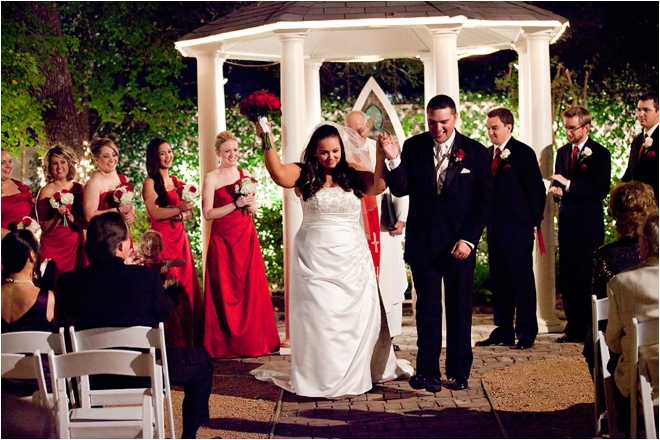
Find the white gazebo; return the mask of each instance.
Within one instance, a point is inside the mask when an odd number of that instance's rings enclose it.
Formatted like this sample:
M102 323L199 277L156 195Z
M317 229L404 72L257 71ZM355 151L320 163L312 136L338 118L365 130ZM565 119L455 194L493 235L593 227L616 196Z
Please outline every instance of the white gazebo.
M437 94L451 95L460 109L458 63L460 58L491 53L502 49L515 49L519 58L519 116L520 138L536 151L543 175L551 176L553 167L550 63L549 46L561 36L568 24L565 18L522 2L321 1L313 2L261 2L246 7L199 28L176 42L176 47L184 56L196 58L198 63L198 85L200 172L202 177L217 166L213 146L216 133L226 129L223 64L226 59L280 62L281 73L282 131L282 159L286 162L297 162L310 129L322 120L319 71L322 62L365 62L396 58L420 58L424 65L425 102ZM548 253L535 260L539 328L541 332L562 330L555 312L555 277L553 229L554 206L551 199L547 202L542 228ZM285 296L289 291L289 258L294 236L302 222L302 212L292 190L285 190L283 203ZM203 227L204 252L210 227L206 223Z

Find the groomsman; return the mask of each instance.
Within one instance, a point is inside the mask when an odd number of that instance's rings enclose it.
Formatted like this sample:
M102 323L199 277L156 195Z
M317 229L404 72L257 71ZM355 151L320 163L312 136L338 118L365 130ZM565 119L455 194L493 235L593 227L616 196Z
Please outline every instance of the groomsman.
M633 180L637 180L648 184L653 188L656 200L658 202L659 165L658 156L658 125L659 121L658 100L658 92L653 92L642 95L639 100L637 107L637 117L643 130L632 142L628 164L627 168L621 180L625 182Z
M417 294L416 312L418 336L418 349L416 373L409 381L412 388L436 392L441 390L439 359L442 347L442 286L444 282L447 323L446 377L453 380L449 388L456 390L466 389L473 359L471 341L472 309L471 304L476 248L486 223L492 196L492 178L488 150L477 142L459 133L455 128L458 117L454 101L447 95L437 95L427 103L426 113L429 130L405 141L401 154L396 146L389 144L383 147L388 163L388 181L392 194L398 197L409 195L410 199L404 258L410 265Z
M525 349L532 347L538 332L536 313L536 295L533 262L534 228L540 227L546 199L545 187L535 152L529 147L511 136L515 117L508 109L500 108L490 111L486 123L489 137L493 145L489 149L491 168L494 177L493 190L493 202L487 226L487 238L494 307L494 322L496 327L487 339L477 342L475 346L514 345L514 335L519 339L514 348Z
M603 201L609 192L611 167L610 154L608 150L588 136L592 118L588 110L582 107L574 106L563 112L564 126L569 143L560 148L557 153L555 167L555 174L549 178L553 185L548 192L556 199L560 201L558 219L559 265L559 282L565 313L568 321L563 334L556 342L584 342L591 319L590 291L592 276L593 253L604 242L604 226Z

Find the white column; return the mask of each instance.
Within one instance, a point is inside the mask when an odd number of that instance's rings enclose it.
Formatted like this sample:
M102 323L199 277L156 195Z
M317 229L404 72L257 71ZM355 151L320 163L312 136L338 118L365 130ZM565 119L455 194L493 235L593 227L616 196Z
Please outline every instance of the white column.
M306 119L306 132L309 134L316 125L322 121L321 97L320 82L320 70L323 60L319 59L309 59L305 61L305 97Z
M223 66L226 56L220 50L209 50L196 53L197 65L198 99L198 132L199 154L200 185L205 175L217 167L217 158L214 147L216 135L220 132L226 130L225 103L223 70ZM211 228L211 222L201 219L202 235L202 253L203 263L205 268L209 232Z
M424 109L426 109L426 106L430 100L436 95L436 81L434 71L435 71L434 58L433 54L430 53L420 57L423 63L424 69ZM426 130L428 130L428 122L425 116L425 122Z
M282 149L281 156L284 163L298 162L303 149L306 135L305 76L304 53L304 42L307 31L290 31L279 35L281 47L281 91L282 113ZM302 212L299 200L292 189L286 189L282 192L284 196L283 205L284 277L285 299L286 341L289 337L289 328L288 301L290 289L290 268L294 237L302 222ZM286 348L288 344L284 341L282 345Z
M459 91L458 61L457 54L457 38L461 29L461 25L450 24L452 25L436 25L427 27L433 40L433 58L435 81L435 93L447 95L453 99L458 109L460 108Z
M531 116L531 136L529 144L535 151L539 159L542 176L547 177L551 175L554 167L554 163L552 143L552 116L550 66L549 46L551 35L550 31L541 31L535 30L531 33L525 33L529 61L529 81ZM539 332L558 332L563 329L556 313L554 223L554 204L552 198L548 196L541 229L543 234L547 254L538 257L535 262L535 272L537 295L537 316L539 324ZM538 255L537 248L534 254Z
M530 67L528 54L526 40L522 39L515 43L515 49L518 55L518 71L519 93L519 101L518 124L520 134L519 139L528 145L531 141L532 124L531 120L530 81Z

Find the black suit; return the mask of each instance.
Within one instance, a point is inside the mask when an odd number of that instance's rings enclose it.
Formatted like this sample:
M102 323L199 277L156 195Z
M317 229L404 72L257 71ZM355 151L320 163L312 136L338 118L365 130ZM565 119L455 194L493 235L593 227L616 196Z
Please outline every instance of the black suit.
M157 326L159 322L168 320L174 311L174 300L166 295L158 272L153 269L141 266L125 265L121 258L116 258L108 264L91 264L87 267L62 274L58 280L59 291L66 316L71 319L78 330L104 327ZM200 425L209 419L208 402L212 385L213 366L209 355L205 350L198 348L183 348L167 346L168 366L171 384L183 386L185 395L183 405L183 438L192 438Z
M568 144L558 149L555 166L555 174L560 174L570 180L569 191L564 189L559 208L558 225L559 259L559 278L564 308L568 322L564 333L573 339L584 340L591 321L591 308L590 297L594 251L602 245L604 240L604 224L603 201L609 193L611 168L610 153L606 148L589 138L584 147L573 174L571 176L571 163L572 145ZM585 155L587 148L592 151L590 156ZM556 181L555 186L560 186Z
M417 316L418 338L417 375L440 378L439 359L442 347L442 323L441 284L444 277L447 326L446 374L448 378L465 379L469 377L472 361L471 338L471 300L476 248L472 251L467 259L459 260L450 255L452 248L460 240L468 241L476 247L485 226L492 195L492 177L487 149L477 142L456 132L449 164L441 194L437 195L437 179L434 160L434 141L429 132L407 139L403 146L400 165L388 173L388 181L392 194L398 197L409 195L410 201L405 243L405 260L410 264L417 295ZM456 159L464 153L462 161Z
M641 159L639 157L640 151L643 147L643 133L639 134L632 142L631 150L627 168L622 178L623 182L634 180L640 181L648 184L653 188L656 200L658 200L659 168L658 153L659 155L658 142L658 134L660 127L656 127L650 138L653 139L653 143L646 153L642 153Z
M536 314L536 291L533 264L534 227L540 227L544 211L546 196L545 187L535 152L528 146L511 137L505 145L508 156L500 161L494 177L493 190L493 200L487 229L490 275L492 286L494 306L494 322L497 327L491 334L491 338L502 341L513 340L516 335L519 340L534 341L538 332L538 326ZM494 146L488 152L493 157Z

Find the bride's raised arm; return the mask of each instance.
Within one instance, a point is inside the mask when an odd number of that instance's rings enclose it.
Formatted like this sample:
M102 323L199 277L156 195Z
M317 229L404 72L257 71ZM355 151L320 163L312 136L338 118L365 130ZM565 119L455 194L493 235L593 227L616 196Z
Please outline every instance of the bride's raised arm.
M394 142L393 139L384 133L381 133L377 141L376 154L376 164L374 173L369 173L370 175L365 182L365 194L375 196L382 193L386 188L385 156L382 147L382 142Z
M301 173L301 168L295 164L282 164L277 151L276 148L268 148L264 150L264 155L266 168L274 182L278 185L285 188L293 188ZM256 124L257 136L262 137L263 129L258 121ZM272 129L268 134L271 141L271 145L275 145ZM270 120L268 124L270 127Z

